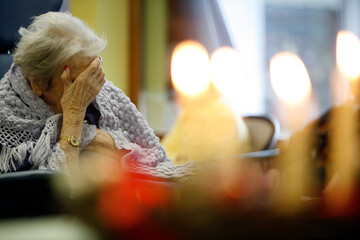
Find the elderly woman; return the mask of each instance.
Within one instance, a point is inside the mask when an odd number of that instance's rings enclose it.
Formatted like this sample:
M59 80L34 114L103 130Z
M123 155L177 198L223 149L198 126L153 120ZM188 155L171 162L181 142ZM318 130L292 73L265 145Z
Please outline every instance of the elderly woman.
M103 157L115 154L122 162L123 168L132 171L149 174L161 177L172 177L184 180L191 172L191 164L184 165L175 167L168 158L158 139L127 96L110 82L106 81L99 54L105 47L106 43L92 31L80 20L67 12L49 12L35 18L30 26L19 30L21 37L14 55L14 63L1 81L0 94L0 173L34 169L50 169L68 172L72 175L76 174L79 169L79 161L83 154L91 152L98 153Z

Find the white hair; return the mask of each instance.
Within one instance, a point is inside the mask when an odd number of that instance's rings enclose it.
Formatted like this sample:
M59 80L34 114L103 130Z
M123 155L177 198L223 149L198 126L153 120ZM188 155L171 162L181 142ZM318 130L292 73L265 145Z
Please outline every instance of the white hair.
M37 15L27 29L22 27L19 30L21 38L17 45L14 56L14 63L20 67L25 75L30 74L36 79L36 85L45 90L48 88L49 82L52 79L64 68L66 62L72 59L76 54L85 57L94 57L106 47L106 41L98 36L85 24L79 19L73 16L68 12L49 12L38 16Z

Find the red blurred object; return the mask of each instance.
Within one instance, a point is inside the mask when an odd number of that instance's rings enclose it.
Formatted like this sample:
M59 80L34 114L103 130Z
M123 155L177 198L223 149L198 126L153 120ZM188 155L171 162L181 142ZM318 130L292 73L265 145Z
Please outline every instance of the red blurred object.
M112 229L129 229L137 226L147 220L154 211L165 210L171 201L173 194L173 188L159 179L139 174L133 173L125 172L118 182L105 184L100 190L98 204L98 214L106 226Z
M357 183L349 199L345 203L336 205L331 208L330 209L328 205L325 201L325 205L324 216L322 217L328 218L339 219L348 218L352 218L359 219L360 217L360 184L358 183ZM341 197L342 193L341 194L341 189L339 189L335 192Z

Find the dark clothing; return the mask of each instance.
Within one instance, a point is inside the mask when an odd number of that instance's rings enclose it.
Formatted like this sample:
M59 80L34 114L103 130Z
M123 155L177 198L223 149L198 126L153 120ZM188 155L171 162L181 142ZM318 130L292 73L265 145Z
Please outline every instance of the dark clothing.
M86 112L85 116L85 120L86 120L88 124L96 125L98 129L99 127L99 122L101 115L100 111L97 110L93 105L94 104L90 104L87 109Z

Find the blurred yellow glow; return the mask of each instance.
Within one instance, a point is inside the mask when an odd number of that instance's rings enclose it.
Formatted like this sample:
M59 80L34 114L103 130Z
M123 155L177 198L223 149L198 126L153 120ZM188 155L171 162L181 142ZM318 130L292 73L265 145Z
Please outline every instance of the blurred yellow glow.
M183 42L179 43L174 50L172 57L171 66L171 73L172 81L176 89L182 93L186 95L197 95L205 91L208 87L210 83L209 72L209 57L207 51L202 44L195 41L188 40Z
M310 94L311 90L311 86L310 79L308 73L304 64L300 58L294 54L289 52L280 52L272 57L270 63L270 77L272 86L275 92L280 99L287 103L292 105L297 104L305 100Z
M218 49L212 54L210 63L210 67L211 79L215 87L226 97L232 98L239 95L239 91L241 88L241 81L244 77L244 65L240 55L237 51L232 48L228 47L223 47Z
M337 36L336 51L337 65L341 72L347 77L351 79L355 79L360 73L360 42L358 38L354 33L347 31L340 31Z

